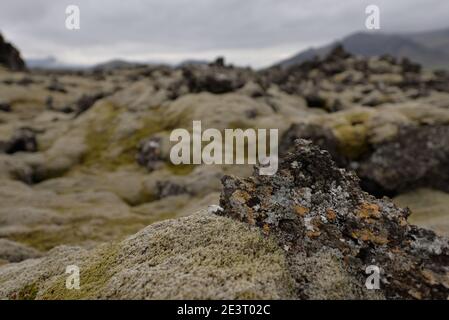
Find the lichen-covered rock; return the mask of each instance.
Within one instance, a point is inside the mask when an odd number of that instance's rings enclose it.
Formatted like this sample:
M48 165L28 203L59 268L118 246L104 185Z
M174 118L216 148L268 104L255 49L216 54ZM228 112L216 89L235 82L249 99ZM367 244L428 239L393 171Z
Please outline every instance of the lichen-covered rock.
M377 199L361 190L357 178L354 174L338 168L334 165L328 152L321 150L306 140L298 140L295 151L289 154L282 162L277 173L273 176L260 176L256 174L245 179L229 176L223 178L224 189L221 196L220 205L224 210L218 213L261 228L265 233L276 237L280 246L285 249L291 272L296 281L296 292L298 297L305 298L315 297L315 291L309 287L314 274L303 271L300 263L314 265L313 261L326 254L330 254L342 273L353 279L351 293L345 291L346 297L364 297L365 268L375 264L381 271L381 286L379 294L389 298L447 299L449 295L449 240L438 236L433 232L408 224L407 218L410 213L408 209L400 209L387 199Z

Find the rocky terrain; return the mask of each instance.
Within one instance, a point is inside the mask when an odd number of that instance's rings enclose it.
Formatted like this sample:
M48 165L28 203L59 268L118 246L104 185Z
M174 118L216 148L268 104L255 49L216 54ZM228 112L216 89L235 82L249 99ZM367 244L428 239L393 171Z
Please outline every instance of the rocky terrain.
M285 68L272 68L258 71L227 65L222 58L208 65L156 66L137 66L117 69L74 71L17 71L17 63L0 63L0 78L0 297L10 299L120 298L146 299L191 298L382 299L386 298L445 299L449 296L448 253L449 218L449 77L446 72L429 71L406 59L399 60L389 56L365 58L354 56L337 46L328 56ZM271 177L258 176L253 167L245 165L172 165L169 159L170 133L175 128L191 129L193 120L201 120L204 128L279 128L282 163L277 174ZM377 264L382 270L381 290L365 289L365 266ZM66 265L79 265L81 272L81 290L66 290Z

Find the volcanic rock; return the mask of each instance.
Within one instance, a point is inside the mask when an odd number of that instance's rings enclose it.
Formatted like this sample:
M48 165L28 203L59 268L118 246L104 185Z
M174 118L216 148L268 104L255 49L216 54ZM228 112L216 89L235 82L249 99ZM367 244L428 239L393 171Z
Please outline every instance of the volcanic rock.
M387 199L377 199L361 190L356 175L336 167L327 151L321 150L306 140L298 140L295 151L287 156L274 176L260 176L256 173L247 179L230 176L223 177L224 188L220 201L223 211L219 214L233 218L259 228L267 235L273 235L281 247L285 249L290 272L295 279L297 296L301 298L311 298L313 276L301 271L301 267L317 260L324 255L331 254L335 262L360 285L353 288L355 296L363 297L364 272L369 265L376 265L381 271L381 285L379 293L389 299L447 299L449 294L449 240L438 236L433 232L408 224L409 209L400 209Z

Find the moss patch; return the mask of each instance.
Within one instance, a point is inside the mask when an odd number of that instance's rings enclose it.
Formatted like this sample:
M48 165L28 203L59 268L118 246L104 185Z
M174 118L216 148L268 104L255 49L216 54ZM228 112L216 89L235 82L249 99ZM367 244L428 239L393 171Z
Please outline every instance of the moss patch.
M356 159L364 153L368 148L367 132L367 128L363 125L345 125L335 128L334 131L335 135L339 141L339 152L350 159Z
M37 284L33 283L31 283L22 288L17 295L17 296L10 297L11 299L24 300L35 300L39 290Z
M14 241L25 244L41 251L47 251L59 245L79 245L86 241L94 241L101 242L115 240L120 240L129 235L134 233L153 222L151 218L147 217L138 217L110 219L84 218L73 219L62 227L55 230L37 227L28 232L16 234L8 238ZM88 234L84 231L86 226L90 226Z
M101 110L101 117L95 118L95 122L90 123L86 136L86 142L88 147L88 151L82 160L82 164L89 167L95 167L112 171L124 165L135 165L135 159L139 142L155 133L163 130L163 125L161 119L154 114L140 120L141 124L140 128L125 137L117 137L116 130L120 120L120 114L125 111L111 104L103 104Z
M117 260L118 245L115 244L102 247L96 253L96 258L93 262L80 266L80 290L72 289L70 290L66 288L66 275L59 276L49 288L45 290L39 298L43 299L54 300L90 299L95 299L111 277L113 273L112 270Z

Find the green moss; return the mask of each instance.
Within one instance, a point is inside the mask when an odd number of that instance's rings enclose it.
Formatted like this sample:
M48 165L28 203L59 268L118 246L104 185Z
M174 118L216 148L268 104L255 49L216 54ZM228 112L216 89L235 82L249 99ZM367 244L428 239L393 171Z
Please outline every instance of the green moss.
M96 241L101 242L115 240L120 240L129 235L134 233L153 222L151 218L146 217L135 216L131 218L101 219L81 217L83 218L74 219L67 223L62 227L55 230L49 230L45 228L36 227L30 231L13 235L10 239L37 249L41 251L47 251L59 245L78 245L86 241ZM89 235L81 231L83 226L89 226ZM95 223L91 222L95 219Z
M368 147L367 136L367 130L365 126L361 125L343 125L345 126L340 126L334 129L335 134L340 143L339 147L339 151L345 156L351 159L356 159L360 156L366 151Z
M228 126L227 128L230 129L240 129L244 130L248 129L252 129L255 128L246 122L241 120L237 120L235 121L231 121Z
M195 165L191 164L185 164L175 165L170 162L168 162L166 166L166 167L170 172L171 173L175 175L187 175L191 173L195 168Z
M135 159L139 142L155 133L163 130L162 121L153 115L150 117L142 119L142 127L126 137L116 138L116 130L120 120L119 116L123 111L119 108L111 104L103 104L101 110L101 116L95 118L95 122L90 124L86 135L86 142L88 147L88 151L82 161L82 165L113 171L119 167L126 165L136 165Z
M96 254L96 259L91 263L80 266L80 289L66 289L66 275L61 275L54 281L53 285L44 292L42 294L41 298L45 300L61 300L84 299L95 299L106 284L113 274L112 270L116 264L118 249L118 245L114 244L101 247Z
M356 159L366 152L368 148L368 130L366 124L370 117L370 113L366 112L353 112L345 115L345 119L347 120L348 124L339 125L333 129L335 135L339 141L339 145L338 147L341 154L351 159Z
M27 285L20 290L18 294L15 298L19 300L35 300L38 292L38 288L37 284L33 283Z

